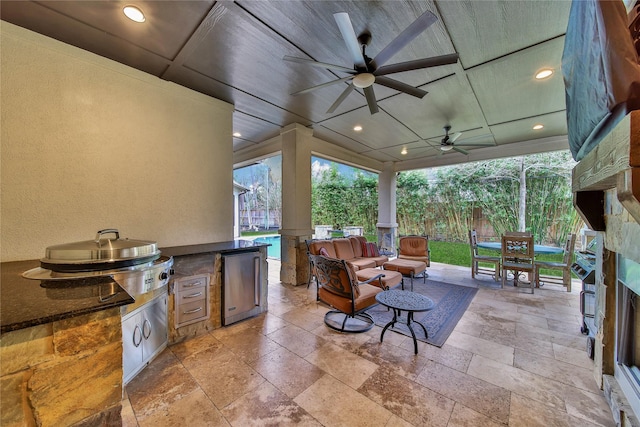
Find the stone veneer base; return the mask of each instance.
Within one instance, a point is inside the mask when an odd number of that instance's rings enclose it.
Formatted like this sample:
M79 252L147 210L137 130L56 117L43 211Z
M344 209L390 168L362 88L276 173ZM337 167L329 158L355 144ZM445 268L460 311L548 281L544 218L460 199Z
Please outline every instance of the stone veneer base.
M609 404L614 420L618 426L631 427L640 427L640 423L623 393L615 377L608 375L603 375L604 392L605 398Z

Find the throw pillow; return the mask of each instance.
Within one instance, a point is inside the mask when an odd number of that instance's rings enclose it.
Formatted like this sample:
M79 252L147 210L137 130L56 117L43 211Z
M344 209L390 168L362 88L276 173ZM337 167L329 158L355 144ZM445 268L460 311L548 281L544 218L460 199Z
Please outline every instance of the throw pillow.
M378 248L376 244L372 242L368 242L368 243L363 242L362 247L363 257L376 257L380 256Z
M320 255L325 257L329 257L329 254L327 250L323 247L321 247L319 253Z

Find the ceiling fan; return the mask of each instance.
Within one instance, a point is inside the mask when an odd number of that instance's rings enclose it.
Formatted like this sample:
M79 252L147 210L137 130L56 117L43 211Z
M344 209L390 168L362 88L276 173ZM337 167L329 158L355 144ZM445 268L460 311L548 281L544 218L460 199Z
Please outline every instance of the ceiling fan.
M449 151L454 150L466 155L470 153L459 146L494 146L494 144L490 142L481 142L477 143L465 142L454 143L458 140L462 134L461 132L457 132L453 135L449 135L449 131L451 130L451 125L445 125L444 127L445 135L442 139L440 143L440 148L441 152L438 155L442 155Z
M326 113L332 113L347 97L356 88L363 89L370 112L374 114L379 111L374 91L372 85L376 83L422 99L428 92L385 76L395 73L456 63L458 59L457 53L387 65L385 67L386 62L431 25L437 21L437 17L432 13L427 11L414 21L372 59L366 55L365 49L370 43L372 36L368 31L356 36L353 25L347 12L335 13L334 17L353 62L353 68L306 59L289 56L284 56L284 60L337 71L349 74L348 76L340 78L290 94L299 95L342 82L349 81L349 84Z

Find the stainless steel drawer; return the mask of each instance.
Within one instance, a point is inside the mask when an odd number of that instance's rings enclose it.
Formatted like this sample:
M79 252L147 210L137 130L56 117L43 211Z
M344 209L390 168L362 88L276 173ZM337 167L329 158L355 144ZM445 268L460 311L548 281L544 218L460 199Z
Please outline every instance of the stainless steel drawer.
M197 321L208 318L207 307L207 303L203 298L202 300L181 304L176 307L176 314L177 324L181 326L192 322Z
M176 293L180 293L198 288L202 288L207 286L208 280L208 275L202 275L198 276L192 276L177 280L176 282L175 289Z
M176 293L176 304L180 305L197 301L205 299L207 294L206 290L203 286L198 288L190 288L187 290Z
M206 320L210 317L209 289L208 285L210 276L207 274L179 278L175 282L174 290L175 294L175 324L177 328L193 323Z

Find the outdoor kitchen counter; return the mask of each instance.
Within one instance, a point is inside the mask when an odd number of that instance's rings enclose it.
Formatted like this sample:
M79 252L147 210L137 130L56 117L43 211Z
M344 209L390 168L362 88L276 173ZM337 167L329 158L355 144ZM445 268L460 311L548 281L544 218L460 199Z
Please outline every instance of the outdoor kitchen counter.
M0 263L0 333L8 332L100 311L133 303L134 299L116 282L110 277L100 277L85 279L46 281L26 279L21 276L24 271L40 266L40 260L31 260Z
M175 257L208 253L228 253L245 251L250 250L258 250L262 247L270 246L270 244L266 243L255 242L247 240L235 240L231 241L228 241L203 244L180 246L161 248L162 255Z
M226 256L244 252L259 253L261 268L263 272L260 279L260 312L267 311L268 285L268 274L267 251L268 243L262 243L245 240L227 241L202 244L159 248L164 256L172 256L174 260L174 274L169 285L168 317L169 345L175 344L193 336L222 327L223 309L223 297L224 275L223 260ZM176 319L176 284L188 277L203 276L208 278L207 294L205 298L208 302L210 310L207 317L189 324L179 325Z

